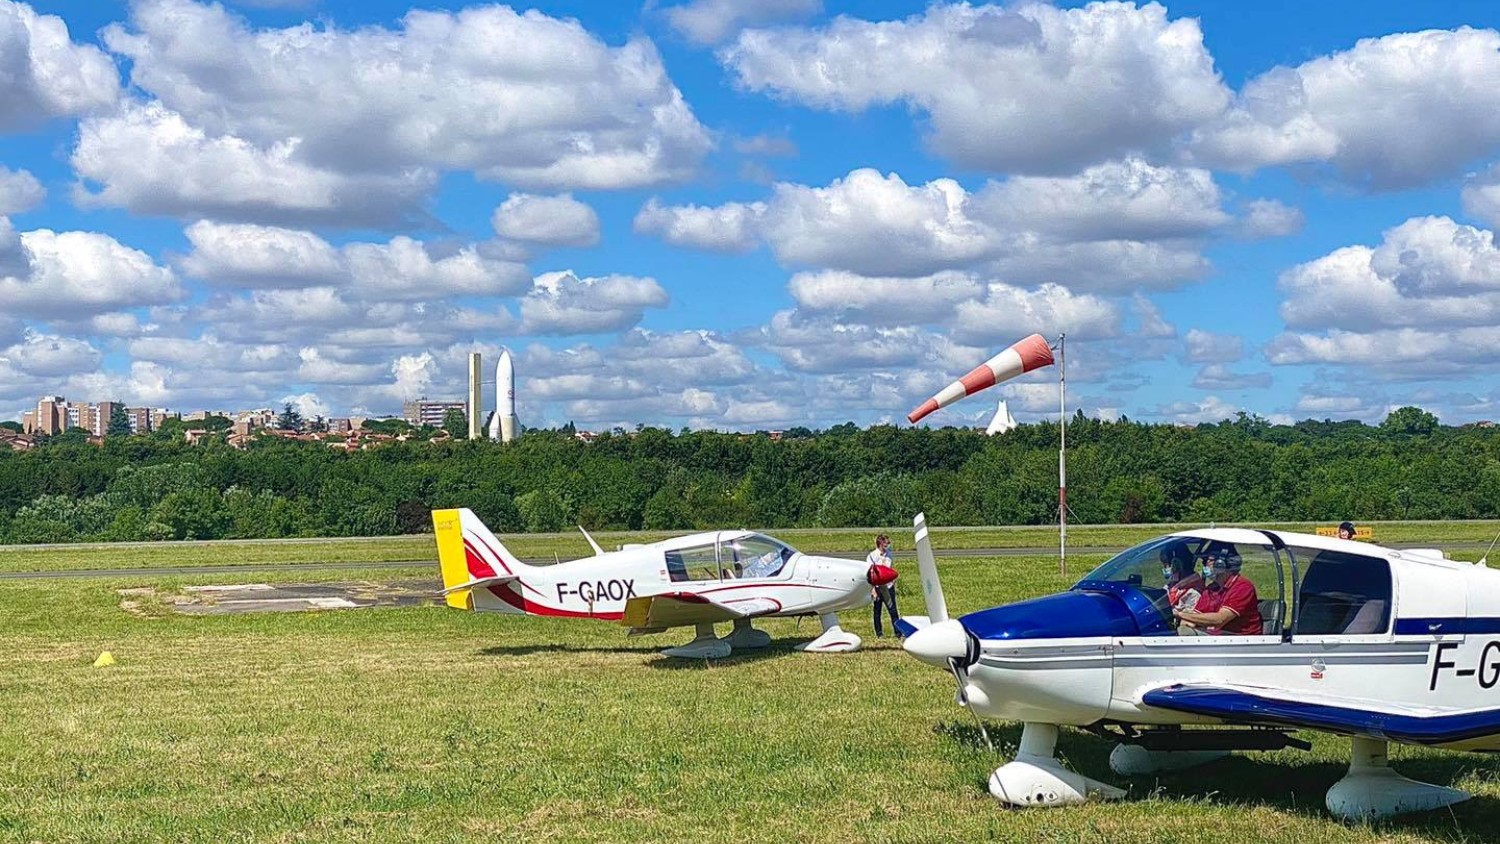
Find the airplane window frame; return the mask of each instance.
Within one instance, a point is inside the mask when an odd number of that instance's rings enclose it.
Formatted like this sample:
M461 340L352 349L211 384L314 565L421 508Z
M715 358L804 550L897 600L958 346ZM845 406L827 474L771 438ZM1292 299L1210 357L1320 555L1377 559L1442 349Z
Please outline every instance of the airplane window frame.
M1392 634L1395 616L1394 598L1395 592L1394 574L1389 560L1382 556L1296 546L1294 551L1306 561L1301 579L1296 585L1297 607L1292 628L1292 638L1304 640L1335 637L1341 640L1355 640L1363 638L1389 638ZM1362 582L1353 581L1346 575L1330 582L1364 587L1375 586L1374 590L1366 589L1357 592L1346 589L1336 593L1325 589L1313 595L1306 594L1307 582L1316 570L1321 576L1323 571L1338 566L1326 566L1322 569L1316 569L1320 562L1335 562L1339 565L1356 565L1364 567L1361 577L1372 572L1377 573L1373 584L1367 579ZM1334 595L1360 597L1362 601L1345 608L1335 623L1327 625L1336 629L1302 630L1308 598L1326 598ZM1384 601L1381 619L1383 623L1378 630L1366 632L1346 632L1367 605L1378 600Z
M717 581L721 580L719 565L718 544L718 542L692 546L666 551L664 555L671 583ZM683 577L678 577L678 570L671 564L674 554L682 565ZM709 575L704 577L696 577L697 574Z
M747 560L741 559L741 549L736 544L764 544L767 550L746 559L758 561L774 549L777 559L774 566L770 571L751 574L737 572L736 577L750 577L756 579L766 579L779 577L788 571L787 567L790 560L797 552L787 544L772 537L757 533L751 533L728 539L722 539L719 544L720 550L721 567L736 566L745 566ZM748 565L743 572L749 572Z

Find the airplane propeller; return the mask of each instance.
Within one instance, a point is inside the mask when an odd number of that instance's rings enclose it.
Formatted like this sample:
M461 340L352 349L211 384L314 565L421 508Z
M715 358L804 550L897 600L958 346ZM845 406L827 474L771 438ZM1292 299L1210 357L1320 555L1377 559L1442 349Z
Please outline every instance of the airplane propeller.
M968 669L980 659L979 642L956 620L950 619L931 547L924 513L918 513L914 519L915 542L920 576L928 615L927 624L908 635L904 644L905 650L920 660L935 665L946 667L956 683L955 702L972 714L988 747L993 751L994 747L982 721L970 706L967 690L969 683Z
M931 547L924 513L918 513L914 518L914 531L919 570L929 621L934 624L947 621L949 617L937 570L935 559Z

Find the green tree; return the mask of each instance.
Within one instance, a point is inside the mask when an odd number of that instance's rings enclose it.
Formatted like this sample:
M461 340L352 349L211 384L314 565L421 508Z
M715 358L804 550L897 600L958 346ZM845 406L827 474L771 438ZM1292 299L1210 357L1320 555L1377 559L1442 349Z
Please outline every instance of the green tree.
M1430 435L1438 429L1439 421L1435 415L1418 407L1412 406L1404 406L1392 411L1381 424L1381 428L1388 433L1399 435Z
M456 439L466 439L468 434L466 413L462 410L450 407L445 411L441 427L452 437Z
M129 417L123 406L117 403L111 406L110 417L107 422L106 435L113 437L129 436L132 432Z
M517 497L515 503L522 522L528 532L556 532L565 528L569 522L567 505L557 493L549 489L536 489Z
M283 406L282 412L278 416L276 421L277 429L285 431L298 431L302 429L303 421L301 413L288 401Z
M171 539L179 540L196 540L222 538L228 534L232 522L219 494L211 489L199 487L170 492L149 510L149 521L168 527Z
M682 488L662 487L646 501L643 511L642 526L648 530L682 530L694 527L693 513Z

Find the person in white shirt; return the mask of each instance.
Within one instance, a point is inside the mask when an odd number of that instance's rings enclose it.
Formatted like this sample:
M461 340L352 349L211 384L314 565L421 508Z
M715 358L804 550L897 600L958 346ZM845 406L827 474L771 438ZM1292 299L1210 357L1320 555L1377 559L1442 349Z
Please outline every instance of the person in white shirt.
M899 632L895 628L895 623L899 619L894 584L886 584L872 587L873 611L873 621L877 638L883 638L881 611L883 605L887 610L894 632L899 636ZM867 564L892 567L892 559L889 537L881 533L876 539L876 547L867 557Z

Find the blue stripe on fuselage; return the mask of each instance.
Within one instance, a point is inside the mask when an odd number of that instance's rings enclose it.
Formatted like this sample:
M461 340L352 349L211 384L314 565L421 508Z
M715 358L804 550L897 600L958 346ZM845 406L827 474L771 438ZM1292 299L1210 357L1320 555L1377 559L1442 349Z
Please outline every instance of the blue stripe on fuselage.
M1366 735L1407 743L1434 745L1470 740L1500 733L1500 709L1427 716L1399 714L1262 697L1234 690L1202 687L1170 686L1149 691L1142 698L1148 706L1219 718L1236 723L1273 723L1339 733Z
M1500 634L1500 618L1430 617L1432 618L1398 618L1395 627L1395 635L1446 635L1469 634L1473 635Z

